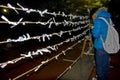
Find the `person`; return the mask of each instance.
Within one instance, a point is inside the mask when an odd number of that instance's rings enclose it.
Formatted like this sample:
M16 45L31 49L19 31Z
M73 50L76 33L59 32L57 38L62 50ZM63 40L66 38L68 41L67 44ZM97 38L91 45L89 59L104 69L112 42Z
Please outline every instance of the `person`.
M91 11L92 18L93 22L93 27L91 31L92 33L94 44L94 56L96 68L97 80L109 80L110 68L109 70L110 63L109 58L110 58L108 53L104 50L102 42L100 38L101 34L104 41L106 40L106 39L108 28L107 24L102 20L98 18L100 17L104 17L109 23L111 21L109 21L111 17L111 16L109 12L108 12L106 7L102 7L100 8L95 8L92 10Z

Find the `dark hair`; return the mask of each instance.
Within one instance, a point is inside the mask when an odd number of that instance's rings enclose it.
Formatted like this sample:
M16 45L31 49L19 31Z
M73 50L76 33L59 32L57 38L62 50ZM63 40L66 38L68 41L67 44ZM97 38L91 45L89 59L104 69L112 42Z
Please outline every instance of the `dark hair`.
M97 8L92 8L92 10L90 12L90 19L92 19L92 15L99 9Z

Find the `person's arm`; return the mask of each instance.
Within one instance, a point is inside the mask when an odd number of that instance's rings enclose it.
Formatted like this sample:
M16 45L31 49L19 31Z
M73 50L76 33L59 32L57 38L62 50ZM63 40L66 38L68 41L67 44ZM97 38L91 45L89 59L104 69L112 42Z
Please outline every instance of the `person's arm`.
M92 30L92 34L94 38L100 37L101 24L101 21L100 20L96 20L94 23L94 26Z

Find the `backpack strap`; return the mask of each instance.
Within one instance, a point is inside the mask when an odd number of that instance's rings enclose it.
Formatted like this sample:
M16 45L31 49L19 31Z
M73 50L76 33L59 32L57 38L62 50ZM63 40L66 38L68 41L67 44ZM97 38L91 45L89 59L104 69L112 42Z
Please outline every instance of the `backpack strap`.
M112 21L110 17L109 21L110 19L110 23L103 17L99 17L99 19L102 19L108 26L111 25L113 25L109 27L115 26L114 25Z
M99 19L101 19L108 25L109 25L108 21L103 17L99 17Z
M110 23L103 17L99 17L99 19L103 20L107 25L109 30L109 24L110 26L111 20L110 18ZM103 44L105 43L102 37L102 35L100 35L100 38Z

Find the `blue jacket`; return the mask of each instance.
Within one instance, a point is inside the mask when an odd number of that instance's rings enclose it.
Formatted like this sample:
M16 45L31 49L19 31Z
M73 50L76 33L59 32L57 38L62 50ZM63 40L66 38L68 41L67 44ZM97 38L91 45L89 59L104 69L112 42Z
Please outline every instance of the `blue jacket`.
M97 49L104 49L103 46L102 41L100 40L100 36L101 34L104 41L106 40L106 36L108 29L108 27L106 23L102 20L97 17L103 17L109 22L110 22L109 19L111 16L107 11L103 10L102 10L100 11L99 11L95 20L94 21L94 28L92 29L92 33L94 41L94 48Z

